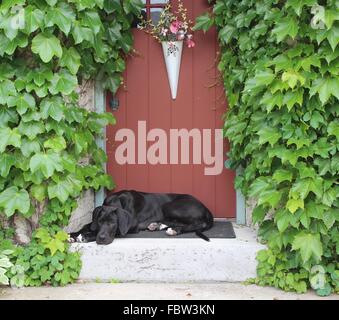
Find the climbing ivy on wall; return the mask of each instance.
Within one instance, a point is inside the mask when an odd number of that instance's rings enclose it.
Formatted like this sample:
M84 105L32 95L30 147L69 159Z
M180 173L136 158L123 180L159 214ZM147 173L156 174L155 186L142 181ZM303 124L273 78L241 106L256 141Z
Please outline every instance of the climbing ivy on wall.
M218 69L222 72L228 103L228 111L225 117L224 133L232 145L227 164L231 168L242 168L242 173L236 178L236 187L240 188L246 196L257 200L253 213L253 222L259 224L259 235L268 247L257 254L258 265L256 283L304 293L311 285L320 296L339 291L339 128L339 2L334 0L280 0L244 1L218 0L213 2L212 11L198 17L195 28L207 31L212 25L216 25L221 48L221 58Z
M104 187L111 189L114 185L110 177L105 174L102 166L106 159L105 152L96 146L95 139L101 133L104 126L115 123L114 117L110 113L99 114L79 107L79 95L77 90L80 84L89 79L100 78L105 88L115 93L122 82L121 74L125 68L125 56L131 51L133 42L131 27L134 17L140 15L143 5L141 0L3 0L0 5L0 213L10 219L17 215L28 218L35 212L38 205L46 202L47 206L39 224L51 233L43 238L50 239L52 244L44 243L45 248L55 248L50 250L43 249L40 253L53 255L59 250L63 254L66 248L60 244L67 240L58 230L67 224L71 213L77 205L76 199L84 189ZM35 285L50 281L64 284L76 277L66 277L62 280L54 278L53 272ZM25 271L32 270L28 264Z

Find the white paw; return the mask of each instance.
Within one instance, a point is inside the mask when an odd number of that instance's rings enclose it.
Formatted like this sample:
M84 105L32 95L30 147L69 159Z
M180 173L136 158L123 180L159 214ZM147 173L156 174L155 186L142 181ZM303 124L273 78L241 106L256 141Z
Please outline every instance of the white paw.
M159 230L159 224L155 222L154 222L150 224L147 228L149 231L154 231Z
M167 228L168 228L168 226L164 224L160 224L159 230L161 231Z
M81 234L77 236L76 241L77 242L81 242L79 243L85 242L83 237Z
M174 236L178 234L177 233L174 229L170 228L169 227L166 231L166 234L170 236Z

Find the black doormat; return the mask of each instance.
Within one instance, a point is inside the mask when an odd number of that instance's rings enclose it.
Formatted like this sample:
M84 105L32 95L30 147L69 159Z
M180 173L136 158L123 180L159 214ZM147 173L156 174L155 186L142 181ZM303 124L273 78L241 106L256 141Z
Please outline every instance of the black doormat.
M230 238L235 238L236 236L231 222L227 221L215 221L213 227L209 230L203 232L207 237L212 238L217 238L221 239ZM126 238L200 238L194 233L186 233L178 235L174 237L168 236L165 231L140 231L139 233L133 234L128 234L123 237Z

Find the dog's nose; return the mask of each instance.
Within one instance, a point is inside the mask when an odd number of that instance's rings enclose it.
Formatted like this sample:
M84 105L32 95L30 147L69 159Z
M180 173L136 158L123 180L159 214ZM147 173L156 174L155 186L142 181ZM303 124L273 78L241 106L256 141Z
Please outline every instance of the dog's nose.
M105 239L105 235L100 235L99 234L98 239L104 241Z

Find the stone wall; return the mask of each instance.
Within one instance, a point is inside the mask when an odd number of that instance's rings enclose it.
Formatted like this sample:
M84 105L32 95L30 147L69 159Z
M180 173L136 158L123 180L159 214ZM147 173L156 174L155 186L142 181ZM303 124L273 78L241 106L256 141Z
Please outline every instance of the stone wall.
M78 199L78 205L77 209L73 212L68 225L64 230L69 233L78 231L85 225L92 221L92 213L94 209L95 197L93 190L85 190L82 194ZM78 92L80 96L79 102L79 106L87 110L91 111L95 111L95 81L86 81L79 87ZM88 162L90 158L85 158L80 162Z
M246 210L245 208L246 216L246 226L247 226L255 230L258 230L257 225L254 225L252 221L252 215L253 209L254 209L257 202L254 198L251 198L246 201Z

